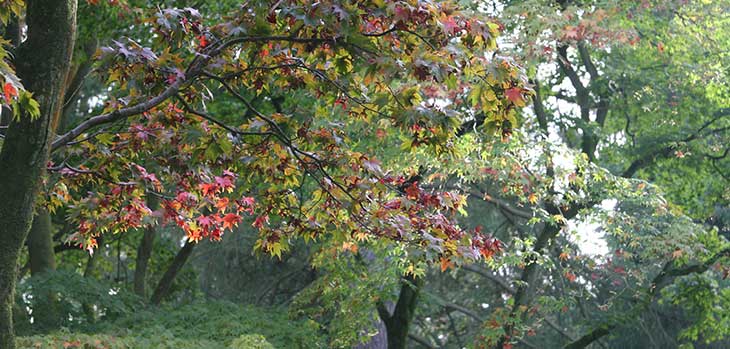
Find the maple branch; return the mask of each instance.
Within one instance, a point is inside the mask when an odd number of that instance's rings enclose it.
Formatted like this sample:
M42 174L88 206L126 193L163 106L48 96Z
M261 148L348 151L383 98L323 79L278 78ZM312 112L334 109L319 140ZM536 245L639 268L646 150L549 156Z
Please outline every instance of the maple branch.
M525 266L514 294L513 299L513 304L510 313L510 318L516 317L521 310L522 306L528 304L528 294L533 280L538 270L537 255L556 237L568 220L574 218L580 211L594 206L601 201L595 200L591 200L583 203L573 203L567 210L563 211L557 206L550 204L546 205L546 211L552 215L561 215L563 220L555 224L545 224L542 231L537 238L530 253L527 254L523 262ZM514 324L508 321L504 326L504 334L500 339L497 347L502 347L508 337L511 337L514 329ZM524 316L523 312L520 316Z
M176 95L176 97L183 107L183 109L187 111L191 114L195 115L207 120L220 127L232 134L236 135L247 136L255 135L256 136L262 136L273 135L273 132L257 132L241 131L234 128L214 118L208 114L193 109L180 95Z
M599 74L597 69L595 65L590 58L590 54L587 49L583 41L579 41L577 45L578 51L582 62L584 66L588 72L591 77L591 82L595 81L599 78Z
M474 196L490 203L494 205L499 208L501 208L515 216L526 219L530 219L534 217L533 212L529 211L521 210L512 206L506 202L500 199L492 197L481 191L475 189L471 189L470 194Z
M539 80L533 78L533 82L535 86L535 93L533 99L533 108L537 118L539 126L545 136L549 135L548 134L548 121L547 114L545 110L540 90L540 85Z
M493 274L486 270L484 270L473 265L466 264L468 265L462 265L461 269L469 271L481 276L492 281L506 292L513 295L516 291L507 281Z
M86 131L96 126L109 123L146 112L160 104L177 93L181 86L188 80L184 79L179 79L158 95L142 103L129 107L123 108L107 113L92 117L81 123L66 133L60 136L52 142L51 151L54 151L68 143Z
M360 33L364 36L369 37L377 37L384 36L397 30L396 26L394 26L382 32L378 33Z
M695 132L683 139L675 142L672 144L661 147L645 154L632 162L629 166L621 175L623 177L630 178L639 170L652 164L658 158L669 158L672 154L676 143L686 143L703 138L703 137L713 135L720 134L730 130L730 126L716 128L702 134L702 132L715 122L726 116L730 116L730 108L724 108L715 112L712 119L706 122Z
M558 57L557 61L560 68L565 74L568 77L576 91L578 103L582 108L588 106L588 102L589 94L587 88L583 85L577 72L573 68L569 60L567 52L568 46L563 45L557 48Z
M667 262L663 268L655 277L649 285L645 293L644 297L639 304L633 307L627 316L610 320L598 326L578 339L566 345L564 349L581 349L586 347L593 342L608 334L614 329L625 323L626 319L633 319L642 313L651 304L658 293L665 287L669 285L678 277L699 273L703 273L722 258L730 256L730 246L715 254L704 262L679 268L671 268L673 261Z
M283 36L263 36L259 37L244 37L223 41L218 45L211 45L211 48L196 56L189 65L185 72L185 78L177 80L165 89L159 94L146 101L130 107L123 108L107 113L92 117L81 123L52 142L51 152L65 145L86 131L96 126L112 122L143 113L153 108L177 94L183 85L197 77L202 72L202 68L214 57L218 55L227 48L238 43L249 42L281 41L300 42L308 43L334 41L334 39L308 38L303 38Z
M414 334L408 333L408 337L422 346L429 349L436 349L438 348L434 346L425 339L418 336Z

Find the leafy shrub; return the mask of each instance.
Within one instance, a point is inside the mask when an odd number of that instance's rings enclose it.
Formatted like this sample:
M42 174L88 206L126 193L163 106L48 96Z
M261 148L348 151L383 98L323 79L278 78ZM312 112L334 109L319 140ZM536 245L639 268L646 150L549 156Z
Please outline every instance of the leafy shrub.
M16 306L15 317L16 331L22 335L44 332L60 327L72 329L78 329L97 320L111 320L132 312L143 304L142 299L131 293L110 284L91 278L87 278L73 271L58 270L45 272L39 275L23 280L18 286L16 293ZM51 317L54 319L45 319L39 317Z
M160 307L139 311L112 322L99 323L92 331L123 337L130 336L149 338L163 335L173 338L204 340L220 343L224 346L231 345L243 335L259 334L275 348L324 348L324 342L318 332L318 324L308 320L296 321L289 319L285 309L266 309L226 302L199 302L185 305L167 304Z
M148 338L134 337L130 336L124 337L119 337L99 334L95 335L63 333L51 333L53 334L31 336L29 337L19 337L16 342L18 348L49 349L151 349L177 349L218 348L222 349L226 347L218 343L206 340L184 339L173 338L164 335Z
M260 335L243 335L238 338L233 340L229 346L230 349L274 349L274 346L269 343L266 338Z

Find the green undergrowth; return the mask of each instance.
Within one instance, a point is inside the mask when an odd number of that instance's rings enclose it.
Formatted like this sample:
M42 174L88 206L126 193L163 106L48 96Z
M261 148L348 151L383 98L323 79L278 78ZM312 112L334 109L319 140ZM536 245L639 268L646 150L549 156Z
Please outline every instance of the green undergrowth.
M93 349L142 348L219 348L242 349L305 348L317 348L324 347L324 341L318 333L316 324L310 321L293 321L288 318L284 309L266 309L225 302L216 301L179 305L169 305L137 311L115 320L87 326L83 330L75 331L63 330L41 335L35 335L18 338L18 347L23 348L85 348Z

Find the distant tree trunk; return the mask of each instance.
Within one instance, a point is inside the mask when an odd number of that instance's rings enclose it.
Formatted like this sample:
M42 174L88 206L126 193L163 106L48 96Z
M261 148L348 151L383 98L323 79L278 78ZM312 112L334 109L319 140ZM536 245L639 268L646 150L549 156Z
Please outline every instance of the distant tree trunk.
M56 269L56 263L52 235L53 237L51 218L50 214L46 209L39 208L33 219L31 228L27 238L27 242L31 275L37 275L43 272Z
M35 276L56 269L56 263L53 242L53 235L51 217L50 213L46 209L38 208L33 220L30 231L27 238L28 253L31 276ZM58 306L57 297L53 294L40 295L47 298L47 306L38 307L34 308L33 316L34 320L34 326L45 330L54 328L59 325Z
M144 228L143 236L137 249L137 254L135 270L133 283L134 287L134 292L140 296L145 298L146 292L146 279L149 261L152 253L156 231L155 227L151 225ZM147 204L150 209L155 210L158 208L158 202L157 198L150 196L147 201Z
M144 297L146 293L146 280L149 261L152 253L156 231L156 229L152 226L148 226L144 228L143 235L137 250L136 264L133 283L134 285L134 292L140 296Z
M19 255L31 226L34 207L49 154L49 142L51 138L54 120L60 114L64 95L64 82L70 66L76 28L76 0L27 0L26 4L27 40L17 49L15 61L18 75L26 88L40 104L40 117L33 120L26 114L18 120L10 122L0 154L0 197L3 201L0 205L0 349L15 349L12 313Z
M423 278L418 279L406 275L403 279L398 300L392 314L387 309L384 304L378 304L378 313L386 328L388 345L388 349L405 349L408 337L409 330L416 308L421 287L423 283Z
M86 277L91 277L97 261L99 257L100 249L103 248L103 240L104 236L103 235L97 238L97 243L99 247L93 254L89 255L84 271L83 276ZM94 323L96 319L96 313L93 304L85 303L81 305L89 323Z
M191 254L196 243L188 240L182 248L178 252L170 265L159 282L151 298L151 303L158 306L164 298L168 295L173 282Z

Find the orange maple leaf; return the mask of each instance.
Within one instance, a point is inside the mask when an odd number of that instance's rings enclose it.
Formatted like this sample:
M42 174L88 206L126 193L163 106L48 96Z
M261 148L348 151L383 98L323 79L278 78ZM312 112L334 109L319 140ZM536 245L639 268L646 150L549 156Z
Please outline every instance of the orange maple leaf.
M228 213L222 218L223 224L223 228L226 229L233 229L233 227L238 226L236 225L242 221L242 217L238 215L233 213Z
M454 265L450 260L450 259L442 257L440 261L440 268L442 272L446 271L447 269L455 267L454 266Z
M4 84L3 89L4 97L7 104L9 104L12 102L12 98L18 96L18 94L17 89L10 83L8 82Z
M225 211L229 204L229 199L224 197L218 200L215 205L217 209L221 211L221 212L225 212Z

